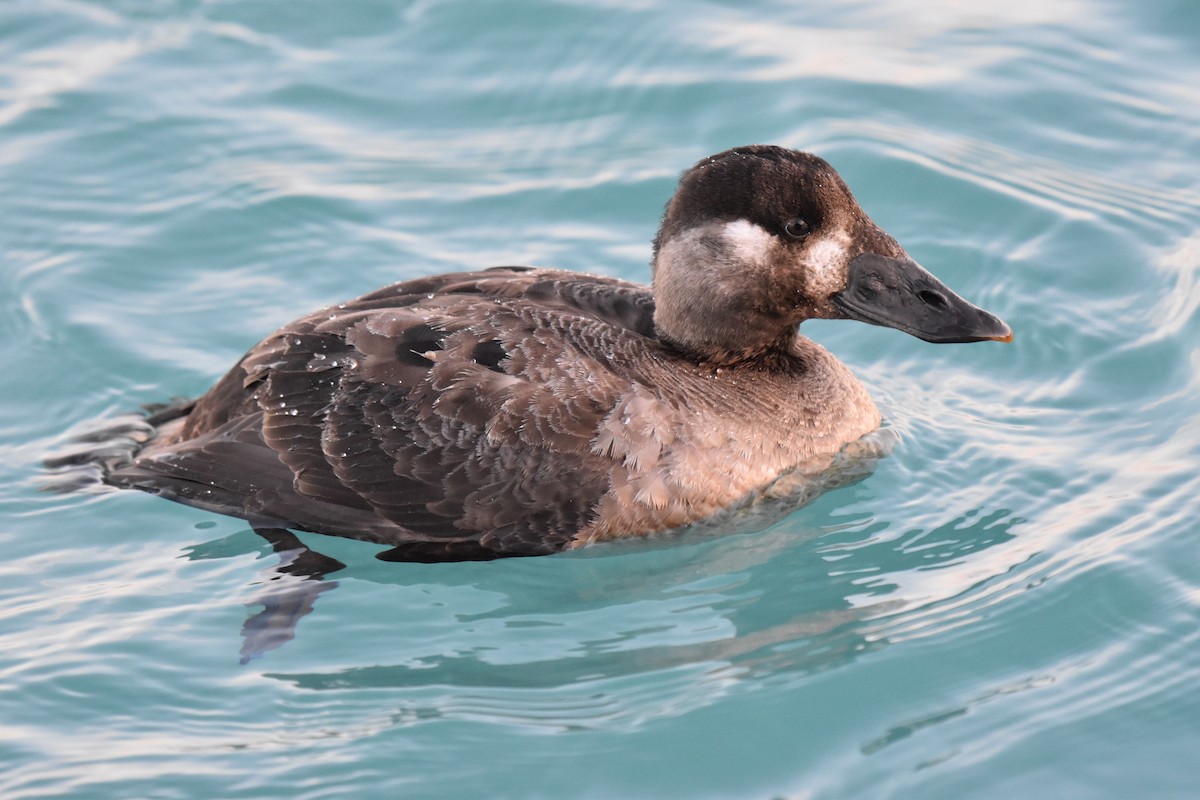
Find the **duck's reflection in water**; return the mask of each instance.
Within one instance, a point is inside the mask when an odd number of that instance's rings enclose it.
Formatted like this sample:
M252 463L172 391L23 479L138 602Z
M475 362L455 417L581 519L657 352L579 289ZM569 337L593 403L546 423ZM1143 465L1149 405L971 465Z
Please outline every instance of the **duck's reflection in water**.
M262 605L262 610L248 618L242 628L241 664L245 664L293 639L299 619L312 612L319 594L338 587L338 582L325 580L326 575L345 568L346 564L308 548L291 531L279 528L254 528L255 532L268 541L279 556L279 562L265 571L260 591L247 605Z
M438 611L451 630L437 642L404 634L405 621L397 621L395 660L374 650L358 665L345 663L325 672L264 673L308 690L400 689L385 724L415 724L433 719L483 719L564 730L638 724L649 717L673 716L764 680L787 680L843 665L911 634L914 625L937 627L938 616L957 616L976 592L981 561L995 561L984 571L995 576L1015 567L1004 562L1003 546L1018 520L1007 511L971 512L930 530L896 533L862 513L837 523L801 528L795 518L758 533L676 541L670 547L635 541L565 556L477 565L456 572L457 565L440 565L433 580L425 565L351 566L354 580L422 586L424 605L405 609L410 616ZM244 625L243 659L254 658L288 641L319 595L337 584L327 578L340 562L306 550L297 538L276 536L284 561L269 571L256 599L264 607ZM930 598L926 582L918 595L907 596L911 576L932 570L948 595ZM955 584L948 573L968 555L972 583Z

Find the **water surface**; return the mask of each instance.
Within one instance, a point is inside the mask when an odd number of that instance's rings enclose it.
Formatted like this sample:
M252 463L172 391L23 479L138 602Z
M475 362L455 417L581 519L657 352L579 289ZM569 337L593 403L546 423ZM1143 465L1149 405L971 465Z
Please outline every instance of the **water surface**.
M632 0L487 3L59 0L0 4L0 362L6 376L0 412L0 793L7 797L511 797L515 798L1186 797L1200 793L1200 558L1200 232L1200 9L1186 2L905 2L652 4ZM901 443L867 481L829 494L764 531L482 564L406 565L377 562L372 544L303 535L312 548L344 562L289 641L242 664L243 635L280 610L278 558L245 524L134 493L57 496L37 492L39 462L64 431L159 400L202 392L251 345L289 318L403 278L523 262L648 280L649 243L678 173L704 155L754 141L812 149L838 167L872 217L957 291L1006 318L1018 335L1013 345L933 346L892 331L833 321L804 327L865 379Z

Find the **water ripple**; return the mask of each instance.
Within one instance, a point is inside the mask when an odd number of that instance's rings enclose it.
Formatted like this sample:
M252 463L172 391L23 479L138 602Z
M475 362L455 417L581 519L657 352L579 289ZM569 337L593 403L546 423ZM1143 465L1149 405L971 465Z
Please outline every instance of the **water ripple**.
M56 1L2 6L0 207L5 219L0 305L6 388L0 419L4 559L0 564L0 794L7 796L731 796L1070 796L1086 794L1193 796L1200 590L1194 547L1200 500L1197 145L1196 14L1178 4L863 2L811 9L781 2L677 8L634 1L539 0L500 6L371 0L332 8L247 1L98 3ZM646 279L652 229L679 170L708 153L754 140L814 148L842 170L869 212L937 274L1014 325L1012 346L934 347L889 331L832 322L804 326L864 378L901 443L872 475L759 532L619 544L523 563L408 566L375 561L376 546L309 535L304 542L345 564L299 618L263 621L263 593L283 588L272 550L241 523L124 492L64 497L36 493L39 460L60 434L85 421L205 387L275 324L398 278L502 262L537 263ZM242 666L240 631L255 619L295 637Z
M858 141L880 147L882 156L911 162L929 170L1017 200L1024 204L1045 208L1069 220L1097 221L1106 219L1129 221L1142 224L1147 216L1160 223L1175 223L1200 218L1200 201L1190 189L1170 189L1148 183L1140 184L1112 179L1097 173L1088 173L1062 162L1015 151L998 143L919 130L908 125L867 120L855 120L833 124L828 128L843 147L845 142Z

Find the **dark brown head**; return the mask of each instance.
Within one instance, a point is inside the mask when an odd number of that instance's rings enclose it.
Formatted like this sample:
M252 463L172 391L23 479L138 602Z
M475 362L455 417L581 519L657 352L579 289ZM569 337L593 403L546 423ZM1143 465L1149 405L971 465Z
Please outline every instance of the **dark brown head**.
M703 360L722 362L742 360L788 345L801 321L812 318L854 319L899 329L931 342L1010 341L1012 333L1001 320L967 303L918 265L895 240L869 219L837 172L820 157L779 147L758 145L736 148L705 159L686 172L666 209L654 246L655 324L660 335Z

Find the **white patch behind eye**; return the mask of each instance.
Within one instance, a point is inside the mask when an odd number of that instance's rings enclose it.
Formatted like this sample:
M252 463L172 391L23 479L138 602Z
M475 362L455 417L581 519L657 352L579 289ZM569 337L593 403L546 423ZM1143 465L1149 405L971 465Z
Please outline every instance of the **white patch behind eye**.
M724 225L721 235L735 261L744 264L765 264L775 241L773 236L762 227L746 219L737 219Z

